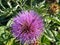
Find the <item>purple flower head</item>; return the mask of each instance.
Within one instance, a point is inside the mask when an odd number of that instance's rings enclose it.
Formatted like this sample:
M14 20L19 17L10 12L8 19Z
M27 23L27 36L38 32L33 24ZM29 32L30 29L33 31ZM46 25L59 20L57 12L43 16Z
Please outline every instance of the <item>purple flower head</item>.
M13 18L12 31L13 36L18 39L22 42L30 41L33 40L34 41L39 38L44 31L43 32L43 28L44 26L42 17L37 14L37 13L32 10L28 11L25 11L19 12L17 16L14 18Z

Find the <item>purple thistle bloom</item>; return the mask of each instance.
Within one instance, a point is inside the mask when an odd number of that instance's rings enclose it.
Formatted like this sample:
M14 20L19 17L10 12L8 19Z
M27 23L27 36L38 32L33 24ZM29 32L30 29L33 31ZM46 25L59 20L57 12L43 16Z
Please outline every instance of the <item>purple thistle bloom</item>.
M44 26L42 17L40 16L35 12L31 10L29 11L23 11L18 13L18 17L17 15L13 20L12 29L12 33L14 37L18 39L22 42L30 41L33 40L34 41L39 38L44 31L43 30Z

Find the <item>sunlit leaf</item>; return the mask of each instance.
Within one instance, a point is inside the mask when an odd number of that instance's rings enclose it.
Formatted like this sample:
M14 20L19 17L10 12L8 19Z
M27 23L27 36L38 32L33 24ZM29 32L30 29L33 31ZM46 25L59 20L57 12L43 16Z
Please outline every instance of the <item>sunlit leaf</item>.
M14 38L11 38L7 43L6 45L13 45Z

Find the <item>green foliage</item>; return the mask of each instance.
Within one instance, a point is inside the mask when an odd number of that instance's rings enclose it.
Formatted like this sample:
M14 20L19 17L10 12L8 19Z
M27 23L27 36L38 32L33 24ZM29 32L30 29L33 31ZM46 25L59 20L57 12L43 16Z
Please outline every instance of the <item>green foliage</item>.
M52 45L60 45L60 11L59 13L54 15L55 14L50 14L48 10L49 10L49 6L50 4L49 3L45 3L45 0L0 0L0 45L21 45L19 41L14 38L13 37L11 33L11 27L10 29L12 22L13 24L12 20L14 16L15 17L19 11L24 10L34 10L40 14L41 14L42 18L43 16L45 26L44 33L41 39L41 45L51 45L52 42ZM59 2L58 3L59 5Z

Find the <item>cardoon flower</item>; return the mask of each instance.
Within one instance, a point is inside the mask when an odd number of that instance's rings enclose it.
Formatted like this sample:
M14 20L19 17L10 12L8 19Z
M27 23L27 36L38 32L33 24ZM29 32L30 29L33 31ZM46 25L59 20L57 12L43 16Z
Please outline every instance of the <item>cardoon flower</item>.
M17 16L14 18L13 18L12 31L13 36L19 40L24 43L24 42L28 42L28 43L32 41L36 41L40 36L41 38L42 33L44 32L43 29L44 26L42 17L40 16L35 12L31 10L29 11L25 11L19 12Z
M60 8L59 10L59 5L55 3L52 3L50 6L50 11L51 13L56 15L57 13L58 15Z

